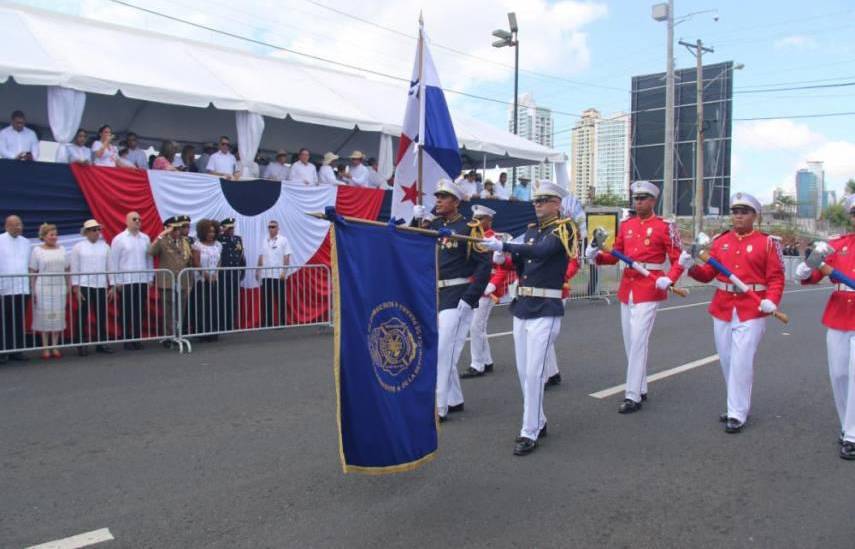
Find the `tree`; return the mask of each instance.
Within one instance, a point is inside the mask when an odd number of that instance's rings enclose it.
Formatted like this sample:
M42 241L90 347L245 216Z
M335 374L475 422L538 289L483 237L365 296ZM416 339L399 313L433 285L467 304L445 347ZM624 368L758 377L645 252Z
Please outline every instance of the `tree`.
M628 207L628 201L625 196L609 192L605 193L602 193L595 196L592 202L593 205L600 206L623 207Z
M852 230L852 226L851 217L845 208L842 204L832 204L822 213L822 219L827 220L831 226L846 230Z
M847 182L845 186L845 194L849 195L851 194L855 194L855 179L851 178L847 181Z

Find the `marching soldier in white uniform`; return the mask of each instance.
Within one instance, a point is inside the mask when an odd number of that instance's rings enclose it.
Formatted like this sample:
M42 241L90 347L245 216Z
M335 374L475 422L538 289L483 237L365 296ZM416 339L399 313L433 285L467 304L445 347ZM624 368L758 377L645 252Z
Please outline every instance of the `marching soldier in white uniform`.
M571 220L560 219L561 201L568 193L566 189L548 181L543 181L533 189L532 195L538 222L529 226L522 243L503 243L494 237L485 241L485 246L495 252L509 252L517 269L519 280L516 297L510 306L514 317L513 332L517 370L523 394L523 410L522 427L514 447L514 454L521 456L529 454L536 449L538 439L546 435L547 422L543 409L543 400L548 350L558 336L564 311L562 293L569 258L575 257L576 230Z
M439 293L437 381L437 411L440 421L446 421L448 413L462 411L464 404L457 366L473 314L489 280L491 268L490 257L481 247L470 242L447 238L441 238L438 245L439 279L437 284ZM436 217L427 228L443 232L448 231L464 235L478 235L468 220L458 212L459 204L464 195L463 190L456 184L446 179L440 179L436 193ZM414 209L414 224L418 226L422 217L427 213L422 205L416 205Z

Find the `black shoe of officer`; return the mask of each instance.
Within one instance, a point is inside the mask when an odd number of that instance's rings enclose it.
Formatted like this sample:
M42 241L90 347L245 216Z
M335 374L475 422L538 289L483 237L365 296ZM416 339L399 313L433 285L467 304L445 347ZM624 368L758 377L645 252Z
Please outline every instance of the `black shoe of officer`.
M460 404L453 406L449 406L448 409L448 413L453 413L460 412L464 411L464 403L460 403Z
M544 438L548 435L547 428L547 424L544 424L544 425L539 432L538 436L538 440L542 439L540 438ZM520 436L515 439L515 443L519 443L525 438L521 436Z
M88 356L89 354L88 348L84 346L82 346L77 348L77 352L78 356L83 357Z
M641 396L641 402L646 402L648 398L647 393L642 393Z
M519 441L515 443L514 450L514 455L523 456L528 454L534 451L537 447L537 441L526 437L522 437Z
M744 427L744 423L734 418L728 418L725 424L724 431L731 434L740 433Z
M727 412L723 413L719 416L719 422L724 423L726 423L728 419Z
M482 377L485 373L475 369L470 366L460 376L461 379L473 378L478 377Z
M105 354L113 354L114 350L111 348L107 346L103 345L97 345L95 349L96 353Z
M840 449L840 458L847 460L855 460L855 443L846 441L844 441Z
M484 369L484 373L489 373L493 372L494 367L493 363L489 363L491 364L486 364Z
M562 380L561 378L561 374L559 372L548 378L545 384L545 387L552 387L560 385Z
M630 399L626 399L620 404L618 412L621 414L628 414L633 413L639 411L642 407L641 402L636 402Z

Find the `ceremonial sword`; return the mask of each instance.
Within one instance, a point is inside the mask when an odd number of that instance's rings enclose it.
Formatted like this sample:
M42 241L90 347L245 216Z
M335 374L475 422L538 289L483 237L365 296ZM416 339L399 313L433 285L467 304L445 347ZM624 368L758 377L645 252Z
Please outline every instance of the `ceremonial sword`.
M819 270L822 274L843 284L855 290L855 280L836 269L825 263L826 257L836 251L830 244L824 241L820 241L815 243L811 252L805 262L810 268Z
M720 262L709 255L707 249L712 241L705 233L699 232L691 247L690 252L692 257L710 265L726 277L743 293L747 295L759 305L763 299L753 289L748 287L741 279ZM789 322L789 316L780 311L776 311L770 314L785 324Z
M605 242L608 236L606 229L599 227L594 230L591 242L591 247L602 250L603 252L608 253L627 264L643 276L654 279L658 278L654 275L642 265L619 251L614 249ZM676 295L686 298L689 294L689 290L684 288L677 288L672 285L667 288Z

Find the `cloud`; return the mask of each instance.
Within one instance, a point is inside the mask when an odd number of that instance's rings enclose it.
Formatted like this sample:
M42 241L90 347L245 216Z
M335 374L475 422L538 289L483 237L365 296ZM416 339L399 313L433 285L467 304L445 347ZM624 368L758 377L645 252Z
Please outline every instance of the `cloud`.
M776 49L794 48L805 49L812 49L816 47L816 41L811 37L803 35L791 35L775 41L774 45Z
M830 181L834 185L842 184L850 178L855 177L855 143L846 141L828 141L812 151L811 153L806 156L805 160L812 160L823 161L826 175L826 181Z
M825 140L822 135L813 131L805 124L798 123L785 119L779 120L765 120L742 122L735 126L733 138L734 144L742 150L748 149L765 151L778 150L797 150L820 143Z

